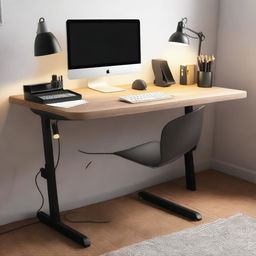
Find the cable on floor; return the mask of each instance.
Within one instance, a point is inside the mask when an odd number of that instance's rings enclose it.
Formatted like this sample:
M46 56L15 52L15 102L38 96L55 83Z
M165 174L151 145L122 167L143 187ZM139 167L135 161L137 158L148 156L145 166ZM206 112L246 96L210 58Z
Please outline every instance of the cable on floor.
M37 224L41 221L38 221L30 223L11 229L6 231L0 232L0 235L3 235L17 230L30 226L36 224Z
M87 219L89 220L83 219L85 220L81 219L83 220L76 220L68 218L67 216L73 214L73 212L69 213L68 213L63 216L65 220L71 223L92 223L99 224L108 223L112 222L109 220L91 220Z

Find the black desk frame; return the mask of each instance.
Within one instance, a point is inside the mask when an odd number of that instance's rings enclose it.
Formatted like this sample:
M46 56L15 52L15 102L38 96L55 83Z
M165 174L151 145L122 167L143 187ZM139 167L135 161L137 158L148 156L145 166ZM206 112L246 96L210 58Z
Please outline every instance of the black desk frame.
M71 239L78 243L84 247L90 246L90 241L86 236L61 222L59 208L58 196L57 191L56 177L54 159L53 148L52 144L51 121L52 118L48 116L50 114L35 110L31 110L35 113L40 115L41 119L41 123L42 129L44 150L45 162L45 168L41 172L41 176L47 180L47 184L49 204L49 209L50 213L49 215L41 211L37 213L37 216L40 221L44 223ZM54 119L64 119L62 118L54 117Z
M49 113L32 109L33 112L41 117L41 124L42 128L43 140L45 163L45 168L41 172L41 176L47 180L47 184L49 203L49 210L50 214L47 214L41 211L37 213L37 216L40 221L51 227L62 234L78 243L84 247L90 246L90 242L88 238L84 235L70 227L61 222L59 208L56 179L52 141L51 124L51 120L67 120L64 118L59 116L53 115ZM201 214L192 210L164 199L160 197L154 195L148 192L143 191L139 192L139 197L154 204L163 208L167 210L181 215L192 220L201 220ZM193 158L193 149L184 155L185 162L185 166L186 182L187 189L194 191L196 188L195 176ZM193 111L193 107L188 105L185 109L185 115Z

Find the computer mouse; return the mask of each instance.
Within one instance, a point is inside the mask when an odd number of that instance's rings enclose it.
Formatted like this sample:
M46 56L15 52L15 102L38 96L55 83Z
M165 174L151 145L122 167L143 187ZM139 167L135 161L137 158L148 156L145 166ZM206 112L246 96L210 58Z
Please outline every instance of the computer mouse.
M132 89L141 90L145 90L147 87L147 85L145 81L140 79L138 79L134 81L132 85Z

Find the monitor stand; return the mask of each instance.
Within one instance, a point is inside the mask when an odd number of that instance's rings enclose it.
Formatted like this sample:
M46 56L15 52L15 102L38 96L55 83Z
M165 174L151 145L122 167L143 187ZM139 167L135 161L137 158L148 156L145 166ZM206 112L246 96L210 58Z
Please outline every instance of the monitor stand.
M102 79L92 79L88 80L88 88L102 92L106 93L111 92L115 92L124 91L125 89L109 85L107 82Z

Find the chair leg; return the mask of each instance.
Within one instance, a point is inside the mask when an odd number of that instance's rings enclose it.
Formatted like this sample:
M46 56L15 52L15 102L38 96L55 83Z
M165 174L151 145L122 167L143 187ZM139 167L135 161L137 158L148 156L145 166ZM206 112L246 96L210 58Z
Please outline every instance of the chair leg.
M185 165L186 183L186 187L188 190L195 191L196 189L196 183L194 166L193 155L193 150L195 149L193 149L185 154L184 155ZM193 106L186 106L185 109L185 114L188 114L192 112L193 110Z
M188 190L195 191L196 189L196 183L195 174L193 158L193 151L191 150L184 155L185 165L186 183L186 187Z
M187 218L188 218L194 221L199 221L203 218L202 217L200 213L172 202L157 196L151 193L144 191L142 191L138 193L138 196L142 199L166 210L172 213L175 213Z

